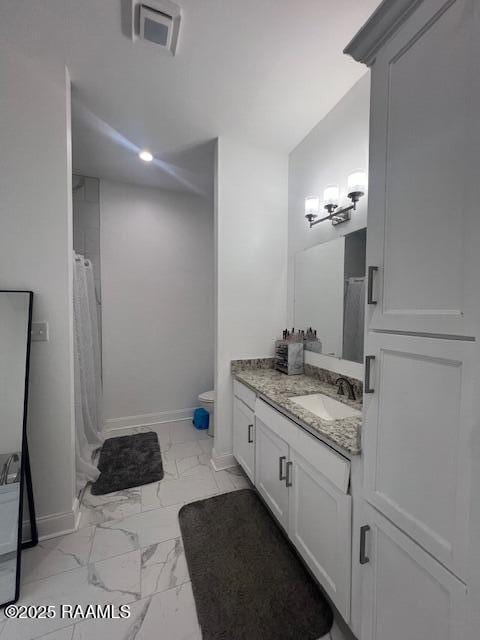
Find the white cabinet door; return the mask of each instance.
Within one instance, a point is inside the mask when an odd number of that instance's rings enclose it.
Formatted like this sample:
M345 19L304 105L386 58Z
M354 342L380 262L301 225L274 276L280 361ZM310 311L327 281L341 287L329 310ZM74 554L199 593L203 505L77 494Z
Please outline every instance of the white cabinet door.
M480 271L480 253L477 240L480 236L480 217L478 213L480 182L473 174L478 154L478 137L471 133L477 130L480 105L477 58L473 49L478 38L476 16L480 10L478 0L425 0L377 54L372 71L367 263L380 269L373 276L373 297L379 301L368 307L367 319L370 329L475 336L479 311L478 278Z
M471 486L470 445L478 414L478 390L475 386L473 368L479 353L475 343L404 336L378 334L368 337L369 352L376 357L372 364L371 383L375 392L366 396L362 442L364 457L364 497L460 578L465 579L467 568L467 523Z
M233 435L233 452L236 459L252 482L254 482L255 476L255 467L254 463L255 457L255 423L253 411L246 406L242 401L235 397L234 402Z
M366 535L366 554L368 561L362 567L362 625L361 640L464 640L464 615L467 587L374 509L365 505L365 524L371 528Z
M350 618L351 552L351 497L340 491L318 470L309 463L294 449L290 448L290 459L291 465L288 476L289 492L289 536L308 565L347 622Z
M286 485L286 475L289 449L287 443L279 437L256 416L256 449L255 462L256 466L255 479L255 485L271 510L286 530L288 526L288 489Z

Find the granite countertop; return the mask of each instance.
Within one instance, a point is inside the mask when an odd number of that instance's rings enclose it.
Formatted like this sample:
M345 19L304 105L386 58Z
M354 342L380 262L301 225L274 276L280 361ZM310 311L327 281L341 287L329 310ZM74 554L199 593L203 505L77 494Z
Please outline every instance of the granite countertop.
M318 393L322 393L359 410L363 409L361 401L352 401L345 397L337 395L337 387L307 375L295 375L289 376L271 368L247 368L242 370L235 370L231 373L236 379L256 392L260 397L314 435L348 456L357 455L361 452L361 417L354 417L331 420L325 420L291 401L291 397Z

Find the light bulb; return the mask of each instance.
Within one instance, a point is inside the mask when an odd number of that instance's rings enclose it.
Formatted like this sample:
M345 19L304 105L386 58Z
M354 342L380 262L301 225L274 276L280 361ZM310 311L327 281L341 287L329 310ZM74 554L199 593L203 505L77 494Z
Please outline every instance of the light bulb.
M141 160L145 162L151 162L153 159L153 155L147 150L141 150L138 155Z
M305 215L317 215L319 211L320 204L320 200L318 196L310 196L305 198Z
M347 180L347 189L349 195L353 193L358 194L365 194L367 181L365 172L361 171L355 171L350 173Z
M339 201L339 185L331 185L326 187L324 191L323 197L325 206L329 205L333 205L337 206Z

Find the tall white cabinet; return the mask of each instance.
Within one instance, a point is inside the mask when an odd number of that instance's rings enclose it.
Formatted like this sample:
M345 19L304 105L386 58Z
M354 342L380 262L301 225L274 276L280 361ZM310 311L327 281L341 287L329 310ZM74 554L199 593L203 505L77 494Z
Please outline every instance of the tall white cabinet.
M478 234L480 230L478 164L478 111L479 107L478 72L479 3L475 0L390 0L380 5L387 16L389 9L396 17L400 9L416 8L379 47L375 48L393 25L386 24L380 34L380 24L371 24L359 38L374 38L375 42L355 42L348 50L371 65L370 161L368 223L368 264L379 269L373 276L372 294L377 303L369 306L369 327L375 330L418 332L451 336L475 337L478 326L478 276L480 265Z
M362 592L362 623L361 638L374 638L378 640L450 640L464 637L466 586L406 535L378 512L366 505L364 513L370 527L367 552L369 561L364 565L364 582Z
M472 509L480 482L476 475L480 421L479 349L480 291L480 70L480 3L476 0L390 0L383 3L345 51L371 68L370 166L367 256L370 277L365 352L366 381L362 438L363 462L363 491L353 524L363 535L354 535L360 580L361 616L353 627L362 640L472 640L480 638L480 629L472 624L474 604L468 594L474 587L475 548Z
M364 476L364 497L456 575L465 580L468 562L467 527L471 481L469 440L477 418L472 410L472 402L477 391L473 386L471 343L412 336L375 334L368 335L368 353L375 353L375 362L372 369L375 390L367 404L363 434Z

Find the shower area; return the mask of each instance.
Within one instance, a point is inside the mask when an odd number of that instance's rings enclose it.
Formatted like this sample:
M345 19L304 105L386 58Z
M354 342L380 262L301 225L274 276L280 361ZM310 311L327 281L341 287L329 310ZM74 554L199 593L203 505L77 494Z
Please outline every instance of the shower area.
M365 302L365 276L351 276L344 279L344 315L343 338L343 350L342 355L343 359L349 360L355 362L363 362L364 324Z
M361 229L345 236L344 274L343 335L343 344L342 355L343 359L359 363L363 362L364 336L365 292L366 280L365 276L366 270L366 229Z
M92 263L96 295L96 302L98 323L101 330L101 273L100 250L100 200L99 196L100 182L98 178L82 176L74 174L72 180L73 202L73 243L74 251L77 255L81 255Z
M99 179L74 174L72 178L73 204L73 300L74 322L74 358L76 445L76 482L77 496L81 493L88 481L95 481L100 472L92 462L96 451L103 444L102 426L103 422L102 413L101 303L100 222Z

